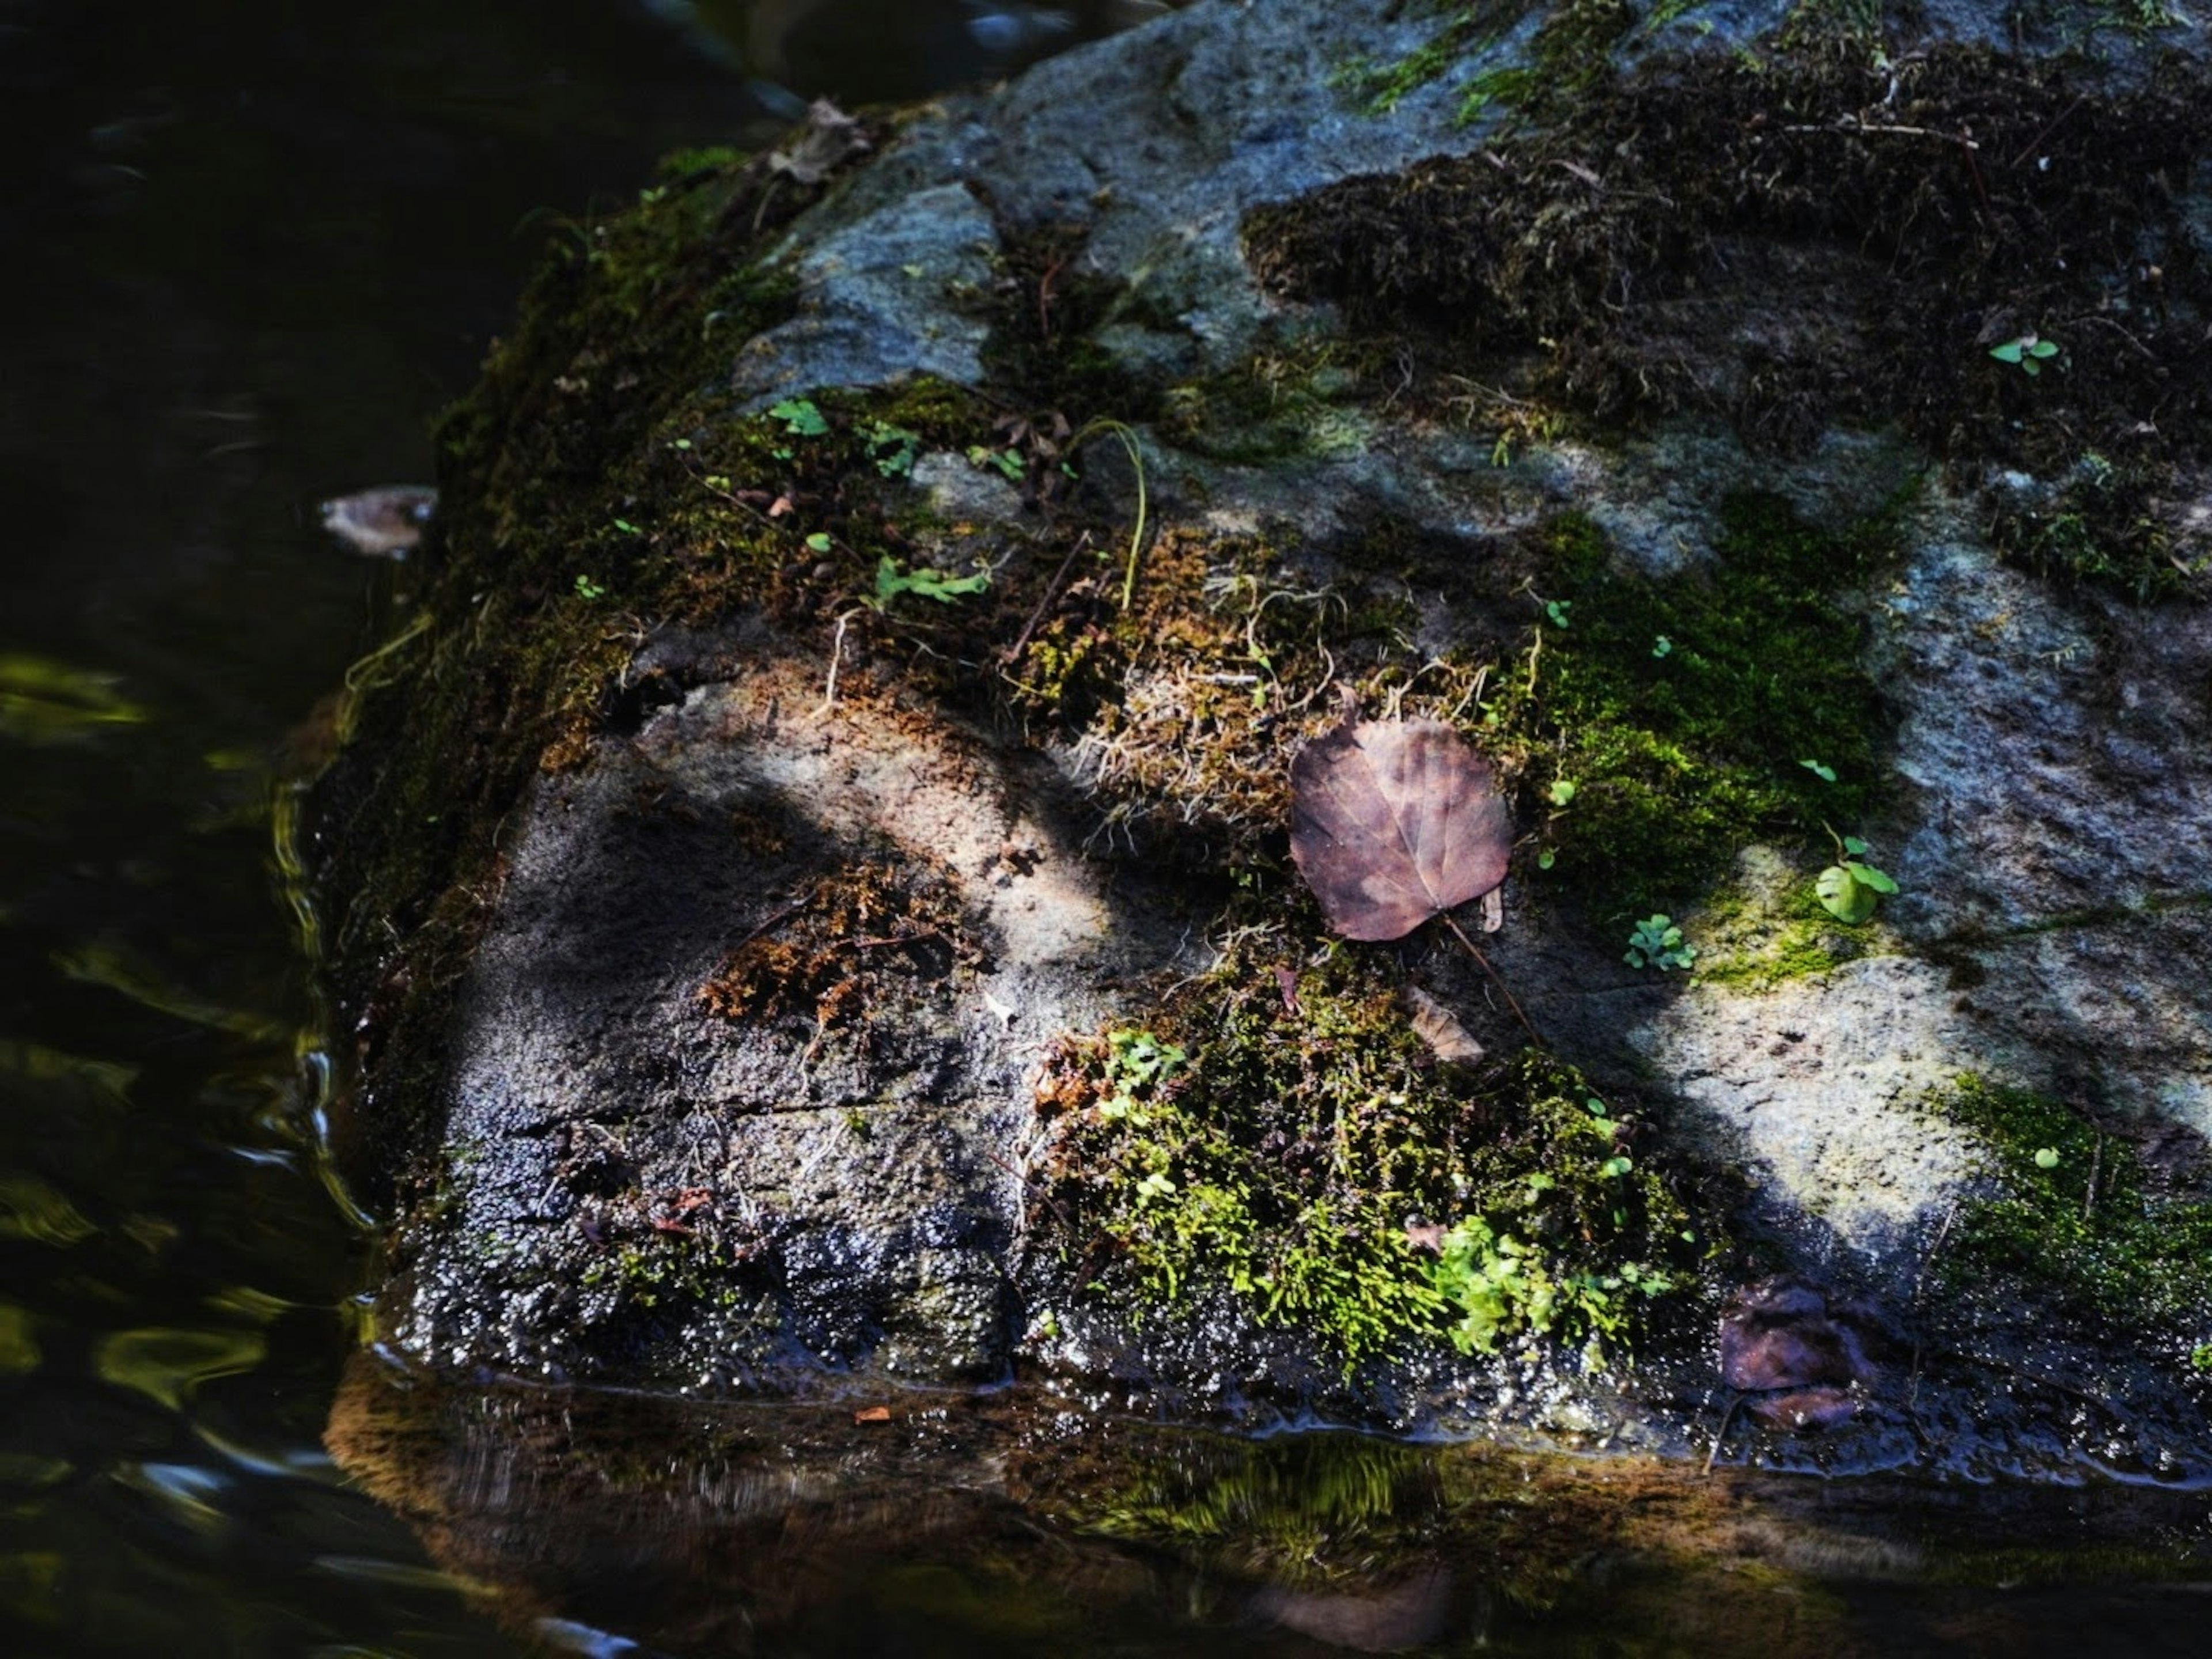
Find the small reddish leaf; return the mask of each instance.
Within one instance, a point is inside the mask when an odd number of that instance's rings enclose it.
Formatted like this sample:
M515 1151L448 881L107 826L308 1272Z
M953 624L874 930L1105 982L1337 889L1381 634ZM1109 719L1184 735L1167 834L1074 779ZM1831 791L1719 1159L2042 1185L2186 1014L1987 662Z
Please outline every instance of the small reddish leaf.
M1374 941L1399 939L1427 920L1498 888L1506 872L1512 833L1506 805L1494 786L1491 767L1441 720L1347 723L1304 747L1292 763L1292 854L1334 929L1349 939Z
M854 1420L856 1425L886 1423L891 1421L891 1413L886 1406L872 1406L856 1410L854 1413Z
M1413 1029L1439 1060L1450 1064L1470 1066L1478 1065L1485 1056L1485 1049L1443 1003L1417 986L1407 985L1401 993L1407 1007Z

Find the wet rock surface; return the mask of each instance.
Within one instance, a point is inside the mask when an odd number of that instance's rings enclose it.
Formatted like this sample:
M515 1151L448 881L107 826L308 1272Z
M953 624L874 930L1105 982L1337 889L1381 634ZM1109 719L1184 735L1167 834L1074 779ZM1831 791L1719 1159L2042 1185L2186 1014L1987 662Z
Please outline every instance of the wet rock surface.
M1577 404L1531 355L1403 323L1385 335L1257 271L1253 213L1435 161L1553 183L1590 165L1467 107L1467 76L1532 63L1534 16L1376 113L1345 93L1346 64L1403 60L1433 33L1414 8L1205 4L920 114L743 256L786 313L684 377L702 399L638 447L700 456L734 432L753 477L696 465L659 476L672 503L703 482L770 550L711 606L695 599L738 530L651 532L682 576L641 614L591 610L565 544L516 627L568 626L603 677L540 772L477 811L483 849L466 880L356 905L419 920L445 901L472 917L441 972L349 917L336 966L366 1055L360 1110L408 1165L381 1334L425 1364L724 1394L890 1380L969 1386L1041 1370L1107 1404L1264 1424L1328 1419L1701 1454L1735 1388L1762 1397L1750 1458L1793 1466L2201 1480L2212 1467L2195 1353L2212 1339L2203 1297L2094 1308L2148 1237L2198 1213L2212 1086L2206 623L2197 544L2172 535L2155 596L2073 580L1999 548L1986 470L1874 420L1783 435L1706 408ZM1516 1263L1565 1254L1624 1203L1552 1212L1553 1170L1487 1213L1499 1297L1396 1253L1427 1340L1358 1352L1282 1301L1290 1267L1181 1144L1152 1159L1138 1132L1183 1113L1225 1054L1311 1054L1300 1089L1370 1075L1351 1112L1413 1111L1455 1086L1402 1025L1314 1037L1310 1009L1390 1007L1416 979L1495 1058L1527 1035L1455 944L1334 944L1289 876L1285 762L1346 693L1370 718L1445 718L1499 752L1521 834L1489 957L1553 1052L1587 1079L1592 1180L1674 1182L1687 1256L1529 1285ZM456 639L524 521L512 477L447 492ZM1387 1220L1445 1237L1462 1142L1537 1139L1490 1072L1425 1169L1429 1210ZM390 719L327 793L377 804L391 754L428 754L472 787L471 743ZM1402 1604L1257 1599L1292 1629L1426 1630L1434 1584L1408 1578ZM1859 927L1820 912L1812 884L1852 834L1901 888ZM2033 1093L2081 1133L2065 1150L1949 1099L1961 1073ZM500 404L577 444L573 401L604 362L563 336L565 373ZM1203 980L1184 1075L1131 1070L1124 1043ZM1802 270L1768 295L1774 352L1839 351ZM1668 969L1621 960L1631 927L1663 902L1696 954ZM1146 1252L1173 1229L1212 1274L1139 1306ZM1946 1264L2030 1259L2042 1227L2075 1277L1943 1280ZM805 398L871 492L859 506L807 465ZM908 411L916 377L985 392L963 433ZM409 1097L385 1051L388 1005L442 983L458 1012L400 1019ZM1325 1171L1352 1142L1285 1130L1253 1155ZM2025 427L2068 380L2009 370L1993 392ZM1771 38L1779 8L1716 10L1710 53ZM983 568L991 598L902 597L883 582ZM1628 738L1727 678L1735 713ZM367 809L329 832L340 872L389 828ZM1069 1227L1087 1194L1151 1182L1108 1225ZM1048 454L1012 410L1050 410L1087 435ZM1659 335L1624 311L1623 349L1702 337L1673 310ZM1791 700L1833 702L1819 753L1800 751ZM1889 1347L1878 1378L1842 1308L1863 1300ZM1598 1322L1651 1299L1631 1366ZM641 540L653 515L628 495L592 508ZM1880 88L1843 75L1860 145ZM1797 1286L1729 1306L1723 1289L1779 1273ZM1692 73L1636 36L1652 86ZM1825 679L1782 687L1826 628ZM2003 369L1968 328L1958 375ZM1825 538L1784 584L1782 539ZM1735 605L1747 647L1722 640L1714 593ZM1542 1323L1571 1291L1582 1327ZM1602 174L1574 211L1607 210Z

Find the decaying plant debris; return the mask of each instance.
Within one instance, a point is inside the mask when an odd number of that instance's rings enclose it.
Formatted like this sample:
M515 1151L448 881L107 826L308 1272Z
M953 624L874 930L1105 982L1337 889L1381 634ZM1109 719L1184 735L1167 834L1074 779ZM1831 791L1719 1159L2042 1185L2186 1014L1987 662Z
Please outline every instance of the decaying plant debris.
M1476 157L1428 161L1400 177L1358 179L1249 216L1245 233L1253 263L1284 293L1336 301L1361 327L1446 341L1408 360L1510 366L1509 386L1607 421L1692 413L1723 416L1754 443L1794 451L1838 422L1894 423L1973 475L1994 463L2065 482L2069 501L2000 523L2000 539L2032 562L2146 592L2166 591L2212 552L2203 527L2185 518L2212 453L2212 276L2186 223L2201 208L2212 128L2212 79L2187 59L2161 64L2135 85L2086 60L2028 61L1939 44L1899 60L1824 53L1664 58L1562 100L1553 124L1507 134ZM2061 345L2057 373L2028 378L1990 351L2028 335Z

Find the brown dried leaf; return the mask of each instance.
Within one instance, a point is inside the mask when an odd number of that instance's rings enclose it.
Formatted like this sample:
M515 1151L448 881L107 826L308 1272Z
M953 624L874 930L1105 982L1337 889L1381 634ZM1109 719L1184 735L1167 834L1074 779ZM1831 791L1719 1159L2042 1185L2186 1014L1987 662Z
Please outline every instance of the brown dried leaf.
M1408 985L1402 990L1413 1028L1441 1061L1473 1066L1484 1060L1486 1050L1444 1004L1419 987Z
M817 99L810 106L804 125L785 146L770 154L768 165L771 173L787 175L801 185L817 185L848 157L871 148L860 122L825 99Z
M1399 939L1430 918L1498 888L1505 875L1511 842L1510 817L1488 765L1443 721L1347 723L1303 748L1291 764L1293 857L1334 930L1350 939L1373 941Z

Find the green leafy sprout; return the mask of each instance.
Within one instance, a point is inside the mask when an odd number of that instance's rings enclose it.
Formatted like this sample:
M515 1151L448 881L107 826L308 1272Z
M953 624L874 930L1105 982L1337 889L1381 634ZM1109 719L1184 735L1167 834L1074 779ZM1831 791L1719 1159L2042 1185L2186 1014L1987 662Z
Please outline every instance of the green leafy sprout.
M1637 923L1623 960L1634 968L1656 967L1662 970L1686 969L1692 966L1698 953L1686 940L1680 928L1664 914L1657 914Z
M1105 1076L1110 1091L1098 1105L1101 1116L1109 1119L1131 1119L1141 1124L1146 1118L1144 1103L1188 1065L1188 1054L1181 1046L1164 1042L1146 1030L1123 1029L1109 1033Z
M899 597L909 593L949 604L962 597L981 592L989 586L989 571L980 569L962 577L931 568L903 569L891 555L882 556L877 569L875 594L869 603L880 611Z
M587 574L579 574L575 579L574 590L579 597L587 601L595 601L603 597L607 590Z
M885 477L910 476L918 457L921 438L919 433L904 427L884 422L864 422L860 431L878 471Z
M1874 916L1883 896L1899 892L1899 884L1886 872L1863 860L1869 845L1857 836L1838 836L1831 827L1838 854L1837 861L1821 871L1815 880L1815 893L1822 907L1846 926L1862 926Z
M2016 365L2031 378L2040 374L2043 362L2057 356L2062 349L2057 343L2039 337L2032 331L1990 349L1990 356L1999 362Z
M783 421L787 433L795 436L811 437L826 434L830 429L827 417L811 400L803 398L782 400L768 410L769 416Z

